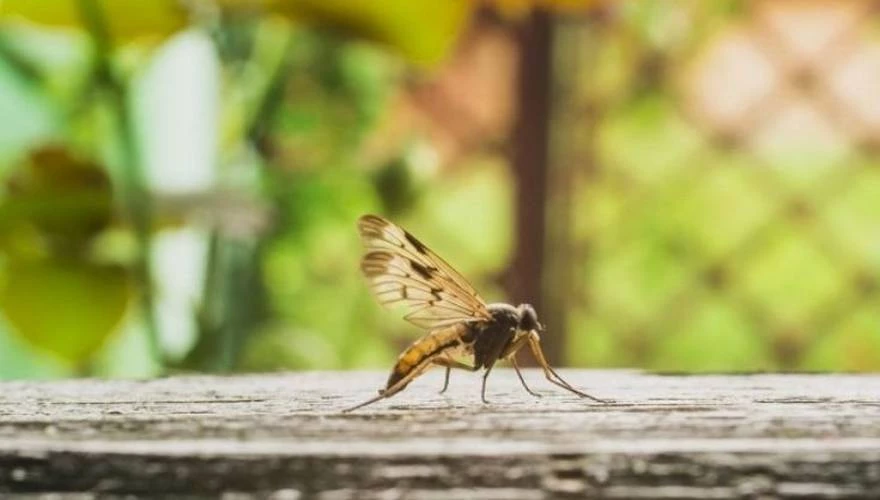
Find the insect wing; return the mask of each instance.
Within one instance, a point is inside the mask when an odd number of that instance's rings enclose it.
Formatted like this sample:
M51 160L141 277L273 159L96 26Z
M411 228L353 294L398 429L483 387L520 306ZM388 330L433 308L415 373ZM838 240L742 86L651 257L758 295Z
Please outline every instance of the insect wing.
M408 232L393 223L375 215L365 215L358 220L358 228L366 250L361 263L361 268L373 292L382 304L388 306L402 304L410 311L404 318L421 328L432 329L461 322L487 320L491 319L486 304L465 278Z

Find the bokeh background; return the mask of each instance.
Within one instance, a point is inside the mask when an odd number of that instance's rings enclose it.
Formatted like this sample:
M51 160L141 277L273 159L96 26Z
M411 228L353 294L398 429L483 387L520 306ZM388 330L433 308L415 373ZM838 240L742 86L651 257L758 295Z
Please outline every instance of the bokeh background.
M347 2L340 0L1 0L0 22L0 377L153 376L170 373L372 368L387 369L398 351L420 333L371 298L357 270L361 249L353 223L364 212L380 213L402 224L469 277L488 301L533 302L548 329L543 342L553 363L585 367L639 367L661 371L880 370L880 2L867 0L713 1L446 0Z

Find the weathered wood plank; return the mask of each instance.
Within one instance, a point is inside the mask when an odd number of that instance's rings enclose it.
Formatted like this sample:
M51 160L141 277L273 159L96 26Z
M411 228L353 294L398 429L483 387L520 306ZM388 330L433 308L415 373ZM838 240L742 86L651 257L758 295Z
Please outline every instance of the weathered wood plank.
M605 406L588 403L543 382L538 371L526 372L531 385L546 395L538 400L523 392L512 371L499 370L490 377L490 406L480 403L478 374L454 373L450 391L441 397L442 372L428 374L398 396L349 415L339 410L368 397L385 381L384 372L320 373L230 377L186 377L144 381L7 382L0 385L0 492L213 495L223 491L291 498L552 498L591 495L613 498L728 498L743 497L806 498L821 495L834 498L880 498L880 376L834 375L664 376L627 372L563 371L574 385L617 402Z

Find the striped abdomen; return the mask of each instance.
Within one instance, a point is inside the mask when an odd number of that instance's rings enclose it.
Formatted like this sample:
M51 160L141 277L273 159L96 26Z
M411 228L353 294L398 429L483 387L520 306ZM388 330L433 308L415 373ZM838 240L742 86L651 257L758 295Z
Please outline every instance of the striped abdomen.
M432 331L414 342L400 354L386 385L386 391L405 378L414 378L429 368L433 360L438 356L446 354L454 356L463 355L469 353L470 343L473 339L471 332L472 326L468 323L462 323ZM395 392L404 388L406 384L398 388L395 388Z

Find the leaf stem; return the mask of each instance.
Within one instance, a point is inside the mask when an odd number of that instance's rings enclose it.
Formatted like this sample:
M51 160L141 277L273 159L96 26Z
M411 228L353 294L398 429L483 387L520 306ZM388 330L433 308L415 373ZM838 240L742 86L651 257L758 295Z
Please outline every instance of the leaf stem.
M203 306L199 344L188 362L189 366L213 371L228 372L236 367L245 344L245 336L266 317L266 292L262 277L261 263L267 246L266 235L261 235L260 239L252 244L247 244L225 236L216 228L210 236L206 279L203 291ZM288 31L281 42L278 57L266 70L269 75L254 106L255 112L248 122L242 136L243 140L249 142L260 157L262 162L271 163L273 153L268 141L275 124L274 119L284 99L284 91L293 63L294 36ZM263 175L277 175L273 169L265 169Z
M78 0L81 17L92 38L95 48L94 69L94 80L98 87L104 89L108 94L118 127L121 162L118 171L118 181L120 186L124 211L132 226L139 252L134 265L134 272L138 285L140 307L147 333L153 359L164 367L164 362L156 317L152 282L151 233L153 222L153 204L147 187L132 114L129 102L129 90L125 82L116 75L112 63L112 41L104 13L96 0Z

